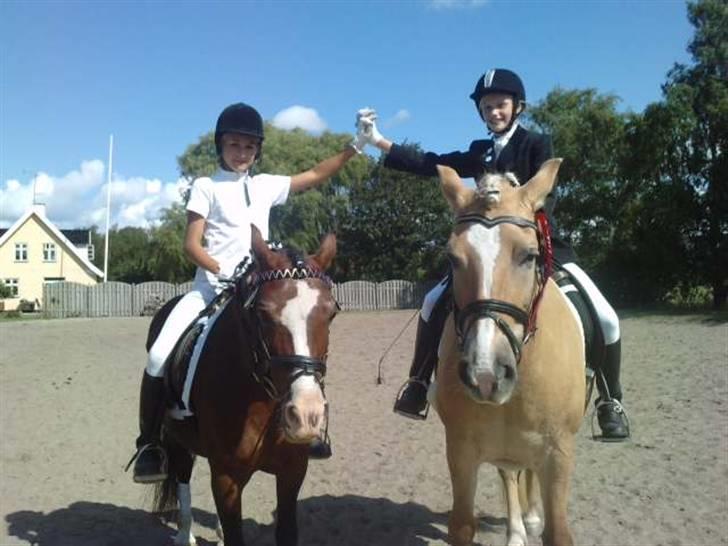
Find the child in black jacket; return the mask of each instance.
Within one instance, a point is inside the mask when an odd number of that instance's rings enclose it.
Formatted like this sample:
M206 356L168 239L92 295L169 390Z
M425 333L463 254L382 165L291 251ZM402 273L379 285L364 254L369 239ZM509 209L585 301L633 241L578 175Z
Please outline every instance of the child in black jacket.
M480 179L486 173L513 173L520 183L525 183L536 173L544 161L553 156L550 137L523 128L516 120L525 107L525 89L518 75L508 69L493 69L482 75L477 82L474 92L470 95L482 120L486 123L493 138L472 141L468 150L441 154L420 151L413 147L395 144L383 137L377 128L375 110L365 109L359 112L358 125L364 129L367 142L387 154L383 166L424 176L437 176L437 164L453 167L462 178ZM582 318L587 346L587 361L597 372L598 399L596 403L598 419L604 440L619 441L629 438L629 425L621 402L622 394L619 380L621 348L618 316L584 271L575 263L576 257L569 244L558 237L552 215L555 200L550 196L545 206L553 234L554 260L557 272L555 278ZM424 420L427 408L426 394L437 359L437 350L447 312L450 279L449 275L426 296L420 313L414 357L410 371L410 378L395 402L394 411L408 417Z

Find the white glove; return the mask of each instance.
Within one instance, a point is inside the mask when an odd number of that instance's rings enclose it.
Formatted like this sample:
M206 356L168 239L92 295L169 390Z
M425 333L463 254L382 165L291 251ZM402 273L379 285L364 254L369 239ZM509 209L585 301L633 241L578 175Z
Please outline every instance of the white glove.
M358 111L357 116L357 126L358 132L362 132L365 139L368 144L375 146L381 141L383 140L383 137L377 128L376 123L377 115L375 110L370 108L365 108Z
M377 115L375 110L370 108L363 108L358 111L355 125L357 129L356 135L351 145L358 153L362 153L364 147L368 144L376 146L377 143L383 138L377 129L375 122Z

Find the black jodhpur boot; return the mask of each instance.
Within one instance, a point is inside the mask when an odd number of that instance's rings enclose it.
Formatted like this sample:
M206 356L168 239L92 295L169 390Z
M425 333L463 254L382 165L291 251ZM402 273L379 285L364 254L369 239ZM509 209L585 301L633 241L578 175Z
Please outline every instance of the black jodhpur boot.
M599 426L602 432L602 441L617 442L624 441L630 437L629 421L624 408L621 403L622 393L619 379L621 352L621 341L619 340L605 347L605 356L600 369L597 373L597 387L600 395L595 402Z
M418 320L418 326L415 345L415 352L409 375L409 379L401 391L394 405L394 411L405 417L422 420L426 419L428 406L427 397L427 392L437 361L437 352L441 334L442 326L438 326L434 312L429 322L425 322L420 316Z
M134 463L133 476L134 481L138 483L152 483L165 480L167 476L167 459L166 452L160 444L160 434L162 419L165 411L164 394L164 379L150 376L145 371L141 385L139 416L140 434L136 441L137 453Z

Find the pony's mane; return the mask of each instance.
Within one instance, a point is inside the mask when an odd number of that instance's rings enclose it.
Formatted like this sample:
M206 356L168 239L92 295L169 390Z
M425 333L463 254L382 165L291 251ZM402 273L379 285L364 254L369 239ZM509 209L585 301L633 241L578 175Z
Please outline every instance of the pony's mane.
M501 202L503 184L504 182L515 188L520 186L518 179L514 173L507 172L503 174L497 173L486 173L476 181L476 187L475 194L477 199L485 202L486 206L490 207L497 205Z

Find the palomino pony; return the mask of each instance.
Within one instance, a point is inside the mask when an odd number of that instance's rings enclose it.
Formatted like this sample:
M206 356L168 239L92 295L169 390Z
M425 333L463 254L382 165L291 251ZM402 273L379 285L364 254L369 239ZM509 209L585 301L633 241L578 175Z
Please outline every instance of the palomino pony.
M209 321L204 348L200 355L190 396L194 417L183 420L165 417L163 435L169 458L169 478L157 486L157 510L161 511L179 502L178 531L173 544L187 546L196 544L190 530L192 519L189 485L194 455L205 456L209 461L213 494L219 519L218 533L226 546L243 546L241 492L253 474L259 470L276 475L277 500L276 543L280 546L292 546L298 543L296 511L298 493L307 472L309 443L326 432L327 412L323 381L326 369L330 324L338 308L331 291L331 280L324 274L336 252L335 235L326 235L315 255L305 258L290 251L270 249L253 226L252 247L255 265L251 273L236 281L234 294ZM161 325L156 316L150 328L149 347Z
M446 429L447 458L452 482L453 505L448 528L452 542L458 546L471 544L478 526L473 511L479 464L485 461L496 466L504 484L508 515L508 546L527 545L527 534L541 534L544 546L565 546L573 543L567 521L567 502L573 463L575 437L583 417L585 394L585 369L583 336L577 315L554 283L544 275L538 224L534 220L554 182L561 160L549 160L523 187L508 176L490 175L479 182L477 190L466 188L455 171L447 167L438 167L443 192L457 219L448 244L448 253L453 272L454 309L446 324L440 349L438 378L428 394ZM527 508L523 516L519 499L519 477Z

